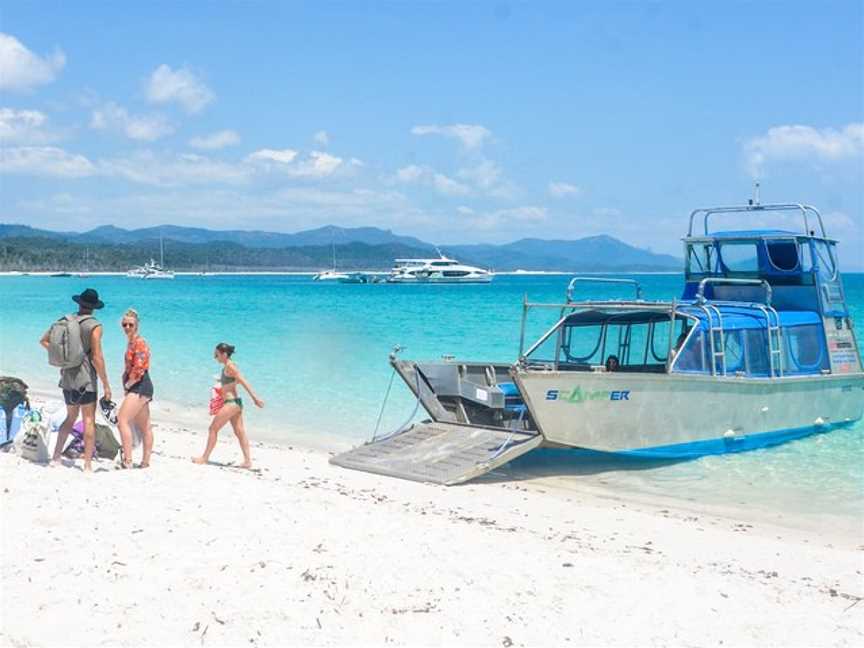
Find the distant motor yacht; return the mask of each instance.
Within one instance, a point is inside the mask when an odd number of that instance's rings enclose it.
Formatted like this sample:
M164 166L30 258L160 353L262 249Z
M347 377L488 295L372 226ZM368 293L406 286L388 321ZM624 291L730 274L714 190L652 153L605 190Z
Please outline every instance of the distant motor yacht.
M160 235L160 263L157 264L152 257L149 262L141 266L132 269L127 272L126 276L130 278L147 279L147 280L158 279L175 279L175 273L164 269L164 247L162 238Z
M386 280L390 283L490 283L494 275L491 271L473 266L466 265L456 260L441 255L439 258L429 259L396 259L395 264Z

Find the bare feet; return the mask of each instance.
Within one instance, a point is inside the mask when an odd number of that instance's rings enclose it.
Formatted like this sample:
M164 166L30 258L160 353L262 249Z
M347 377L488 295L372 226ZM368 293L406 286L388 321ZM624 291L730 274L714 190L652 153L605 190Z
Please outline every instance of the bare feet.
M86 473L91 473L93 472L91 463L86 461L83 467L83 471Z
M49 466L52 467L59 467L63 465L62 461L62 457L58 456L56 457L52 457L51 461L49 462Z
M239 468L247 469L251 469L252 467L252 462L250 461L244 461L243 463L239 464Z
M148 463L143 462L138 465L138 468L143 468L141 469L148 468L149 468L150 465L148 461Z
M208 463L207 459L203 457L193 457L192 460L193 463L201 465Z

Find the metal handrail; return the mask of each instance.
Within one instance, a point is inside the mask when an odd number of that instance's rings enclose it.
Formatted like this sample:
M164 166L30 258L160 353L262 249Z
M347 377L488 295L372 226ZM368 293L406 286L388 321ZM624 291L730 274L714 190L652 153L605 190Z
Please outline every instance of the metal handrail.
M704 235L708 237L708 222L711 215L716 214L743 213L757 211L782 211L797 210L801 212L803 218L805 235L810 236L811 232L809 226L808 213L812 214L817 218L822 238L828 238L820 212L813 206L797 203L789 203L787 204L759 204L695 209L690 213L688 232L688 237L693 235L694 221L698 214L703 214L703 223Z
M707 301L704 295L705 288L709 283L714 284L751 285L756 285L764 287L766 292L766 299L765 304L770 306L772 301L773 291L770 284L766 280L752 279L741 279L717 277L706 277L700 281L696 297L696 299L699 303L703 303Z
M635 286L636 292L636 299L641 301L642 295L642 290L639 282L633 279L622 279L599 277L589 277L580 276L572 278L568 285L566 295L568 302L572 301L572 293L576 283L581 282L607 283L624 284L630 284Z

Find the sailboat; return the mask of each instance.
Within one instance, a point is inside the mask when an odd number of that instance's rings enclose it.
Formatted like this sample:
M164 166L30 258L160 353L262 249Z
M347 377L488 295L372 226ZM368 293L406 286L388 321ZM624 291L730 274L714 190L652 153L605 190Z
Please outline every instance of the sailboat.
M331 239L332 251L332 269L319 272L313 278L314 281L347 281L351 279L350 275L346 273L337 271L336 266L336 255L335 236ZM334 232L331 228L331 234Z
M175 275L173 271L164 270L164 247L163 238L160 234L160 261L158 264L152 259L143 266L136 267L127 272L127 277L145 279L174 279Z

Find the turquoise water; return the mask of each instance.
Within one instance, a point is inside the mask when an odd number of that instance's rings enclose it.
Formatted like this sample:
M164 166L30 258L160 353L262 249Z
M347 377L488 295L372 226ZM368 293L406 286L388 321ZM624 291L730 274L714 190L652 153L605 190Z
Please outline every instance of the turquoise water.
M98 315L106 325L105 346L108 369L115 391L119 390L125 340L118 323L123 311L133 305L142 317L142 332L152 347L152 375L158 399L172 401L200 414L202 430L206 425L208 391L219 368L211 357L214 344L225 340L238 348L234 359L267 404L265 410L250 409L247 425L255 437L290 441L300 435L334 435L352 443L370 437L391 374L386 356L396 343L405 347L403 357L433 359L449 353L463 359L511 361L517 357L523 294L540 303L561 301L569 276L497 276L492 285L441 286L427 285L348 285L312 282L307 276L179 276L173 281L143 281L117 277L62 278L36 277L0 277L0 373L21 376L37 387L54 387L57 378L37 340L55 318L75 308L70 296L88 287L96 288L107 305ZM708 494L733 492L746 500L756 496L859 516L864 508L864 427L860 426L798 441L778 448L667 465L642 465L631 487L673 494L683 489ZM666 299L680 293L681 275L640 275L646 299ZM385 429L401 423L410 413L414 402L397 379L385 416ZM864 322L864 275L846 275L845 284L855 320ZM542 455L520 462L519 468L568 472L568 466ZM624 288L584 287L578 297L629 296ZM533 319L527 341L541 333L551 321L551 313ZM574 478L594 468L582 465L575 469Z

